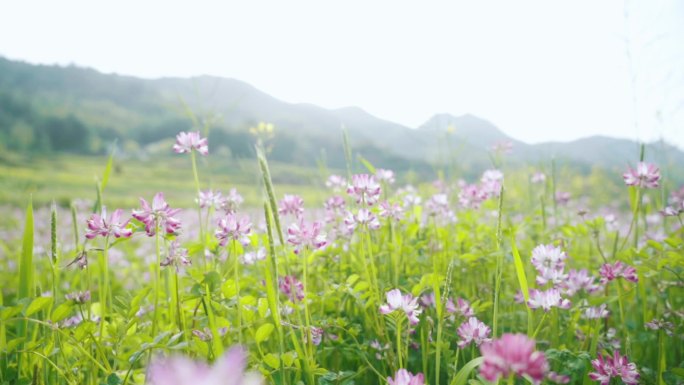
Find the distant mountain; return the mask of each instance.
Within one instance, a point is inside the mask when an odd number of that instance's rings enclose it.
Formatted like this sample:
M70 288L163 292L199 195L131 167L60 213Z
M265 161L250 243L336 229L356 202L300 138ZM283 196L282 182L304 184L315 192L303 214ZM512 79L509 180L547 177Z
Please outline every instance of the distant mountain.
M210 76L200 76L187 79L165 78L152 80L102 73L88 68L35 65L0 58L0 145L15 151L65 151L100 154L117 137L123 150L133 154L154 149L157 142L171 140L177 132L192 129L187 109L205 119L214 116L210 137L212 148L235 157L252 157L254 139L247 130L262 121L273 123L276 127L271 157L277 161L312 165L323 156L329 166L342 168L344 164L341 128L347 129L354 151L376 164L397 169L431 173L435 165L449 163L478 172L491 165L490 149L495 143L510 142L514 151L506 157L508 163L547 162L551 157L586 169L597 166L621 170L637 158L638 145L632 141L603 137L593 137L565 143L527 144L510 137L488 121L473 115L454 116L447 114L436 114L416 129L378 118L357 107L329 110L310 104L288 103L273 97L242 81ZM684 165L684 153L664 143L650 144L647 155L663 164Z

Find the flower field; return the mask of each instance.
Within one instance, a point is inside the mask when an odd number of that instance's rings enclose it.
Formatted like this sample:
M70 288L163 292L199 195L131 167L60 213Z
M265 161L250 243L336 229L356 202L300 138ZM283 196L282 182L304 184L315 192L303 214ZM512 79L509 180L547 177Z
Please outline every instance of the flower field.
M4 208L0 236L0 384L177 385L333 384L446 385L483 384L684 384L684 223L684 187L672 186L655 163L644 162L643 151L623 173L617 195L599 180L582 192L567 193L554 164L528 172L508 171L501 160L508 148L497 148L492 167L475 180L446 180L412 186L399 183L400 176L362 160L362 170L349 163L346 174L326 176L324 205L314 205L301 196L274 188L265 150L256 145L261 185L252 187L258 196L245 197L237 188L212 189L199 158L211 156L210 143L197 132L182 132L172 149L192 171L194 191L183 199L164 190L140 198L136 207L110 207L107 186L113 177L111 157L89 202L76 195L68 206Z

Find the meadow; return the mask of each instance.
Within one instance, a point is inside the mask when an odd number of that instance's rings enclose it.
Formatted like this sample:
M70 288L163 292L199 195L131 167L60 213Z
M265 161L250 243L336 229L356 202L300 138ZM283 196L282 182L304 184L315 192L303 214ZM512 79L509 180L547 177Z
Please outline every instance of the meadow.
M178 385L267 384L347 385L358 384L422 385L507 384L684 384L682 329L684 313L684 190L637 152L632 165L616 176L597 169L583 176L554 163L507 169L505 147L492 154L492 167L475 179L461 180L455 172L435 172L440 178L428 184L354 158L346 145L347 169L310 168L268 163L268 152L257 142L257 161L235 161L215 154L199 133L180 133L165 155L151 155L144 159L66 155L38 158L4 155L0 164L0 335L0 384Z

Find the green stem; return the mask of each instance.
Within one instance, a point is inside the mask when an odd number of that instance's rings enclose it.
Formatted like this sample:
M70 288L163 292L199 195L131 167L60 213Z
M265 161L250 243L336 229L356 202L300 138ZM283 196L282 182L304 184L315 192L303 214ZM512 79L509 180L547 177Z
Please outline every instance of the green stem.
M160 271L161 257L159 247L160 249L159 225L158 220L155 220L155 247L156 261L153 267L154 291L154 308L152 328L152 337L153 339L156 335L158 325L159 315L159 300L160 282L161 278L160 275Z
M234 279L236 287L236 291L237 299L236 303L237 311L237 318L238 340L241 345L243 340L242 335L241 298L240 291L239 268L240 264L237 251L237 247L236 240L232 240L232 252L234 259Z
M198 174L196 156L196 151L193 149L191 152L191 157L193 173L196 190L197 201L197 207L199 228L199 232L200 242L203 246L202 253L202 259L204 259L205 245L206 239L204 233L202 218L202 211L199 200L201 190L200 189L199 177Z
M104 326L108 308L108 291L110 290L109 285L108 260L109 236L106 236L104 250L101 255L100 259L101 277L101 285L98 292L99 293L100 311L100 320L99 343L101 343L104 335Z
M404 368L403 363L402 352L401 337L402 331L401 326L403 318L400 317L397 321L396 326L396 348L399 365L399 368Z

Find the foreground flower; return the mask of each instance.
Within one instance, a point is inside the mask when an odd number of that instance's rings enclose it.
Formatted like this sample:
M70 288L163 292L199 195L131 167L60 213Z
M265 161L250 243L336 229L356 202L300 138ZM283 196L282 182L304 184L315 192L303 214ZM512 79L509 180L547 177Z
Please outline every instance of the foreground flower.
M163 261L159 262L161 267L171 266L175 266L177 273L180 269L180 265L187 266L191 265L191 262L188 258L188 250L180 247L178 241L174 240L170 245L167 257Z
M146 385L259 385L263 384L261 376L255 373L245 373L246 361L246 354L240 347L234 347L217 360L212 367L202 362L197 362L185 357L175 357L153 360L148 369L146 380Z
M541 244L533 249L532 254L531 263L538 271L542 271L542 269L555 269L562 270L565 266L565 261L567 258L567 254L558 247L551 245L545 245Z
M224 219L219 220L218 225L219 228L215 231L215 235L220 241L220 246L226 246L229 240L239 241L244 246L250 244L249 236L251 232L251 223L248 217L244 216L239 217L235 214L229 212Z
M358 211L359 212L355 215L348 211L346 218L345 216L344 222L350 232L354 230L358 226L367 226L369 229L374 230L378 229L380 227L380 223L376 215L369 210L364 208L363 208Z
M193 149L198 151L202 155L208 155L208 147L207 138L201 138L199 130L195 132L180 132L176 137L176 144L174 144L173 149L176 153L182 153L191 152Z
M567 280L559 285L564 289L565 294L571 296L583 289L588 293L593 293L601 289L601 286L596 283L594 277L589 275L586 269L577 270L571 269L568 273Z
M610 385L611 379L620 377L624 384L634 385L639 383L639 375L635 363L629 363L626 356L621 356L618 350L615 350L613 356L604 356L600 354L597 359L590 361L595 371L596 372L589 373L589 377L595 381L599 381L601 385Z
M387 382L391 385L424 385L424 375L421 373L414 375L405 369L399 369L395 374L394 378L388 377Z
M279 204L278 214L282 215L286 215L290 214L297 218L301 217L304 212L303 206L304 202L300 196L294 195L290 195L286 194Z
M179 230L181 225L180 221L172 216L180 212L180 209L171 209L167 202L165 201L163 192L159 192L154 196L151 207L145 199L140 198L142 208L139 210L133 210L132 216L145 224L145 229L148 236L155 236L157 227L163 229L168 234L174 234Z
M297 223L293 223L287 230L288 237L287 242L295 246L294 252L298 255L303 248L308 248L312 250L317 250L327 246L326 234L320 230L322 230L322 223L315 221L309 224L302 219Z
M601 275L601 283L605 285L607 283L620 277L632 282L638 282L638 276L635 268L624 263L620 261L618 261L613 264L607 263L602 265L599 270L599 274Z
M628 168L628 171L623 174L623 178L626 185L631 186L637 186L643 188L656 188L659 186L660 172L658 168L653 164L648 164L644 162L638 162L636 169Z
M348 187L346 192L355 198L357 203L363 203L369 205L373 205L379 198L381 191L381 187L375 179L375 177L367 174L357 174L352 176L352 183Z
M541 308L547 312L553 307L557 307L563 309L568 309L571 304L569 300L562 298L559 290L554 288L544 291L533 289L529 291L529 297L528 306L533 309Z
M106 208L102 206L102 211L101 215L93 214L91 216L87 221L87 228L85 236L89 239L92 239L98 236L106 237L112 235L118 238L122 237L126 238L132 236L132 230L127 228L126 227L129 221L121 222L121 216L124 210L118 209L113 212L109 220L106 219L107 215Z
M522 334L504 334L501 338L481 345L480 349L484 360L480 368L480 373L487 381L496 381L500 376L505 378L512 374L518 376L528 375L535 383L541 382L549 369L549 365L543 352L535 351L535 341Z
M480 346L482 343L490 341L489 335L491 334L491 329L481 321L474 317L470 317L467 321L460 325L457 331L461 339L458 341L458 345L461 349L474 342L476 346Z
M412 325L415 325L419 323L418 316L423 312L419 308L417 298L415 298L410 294L402 295L400 289L394 289L387 292L386 295L387 303L380 306L379 310L381 314L389 314L397 310L403 310Z

